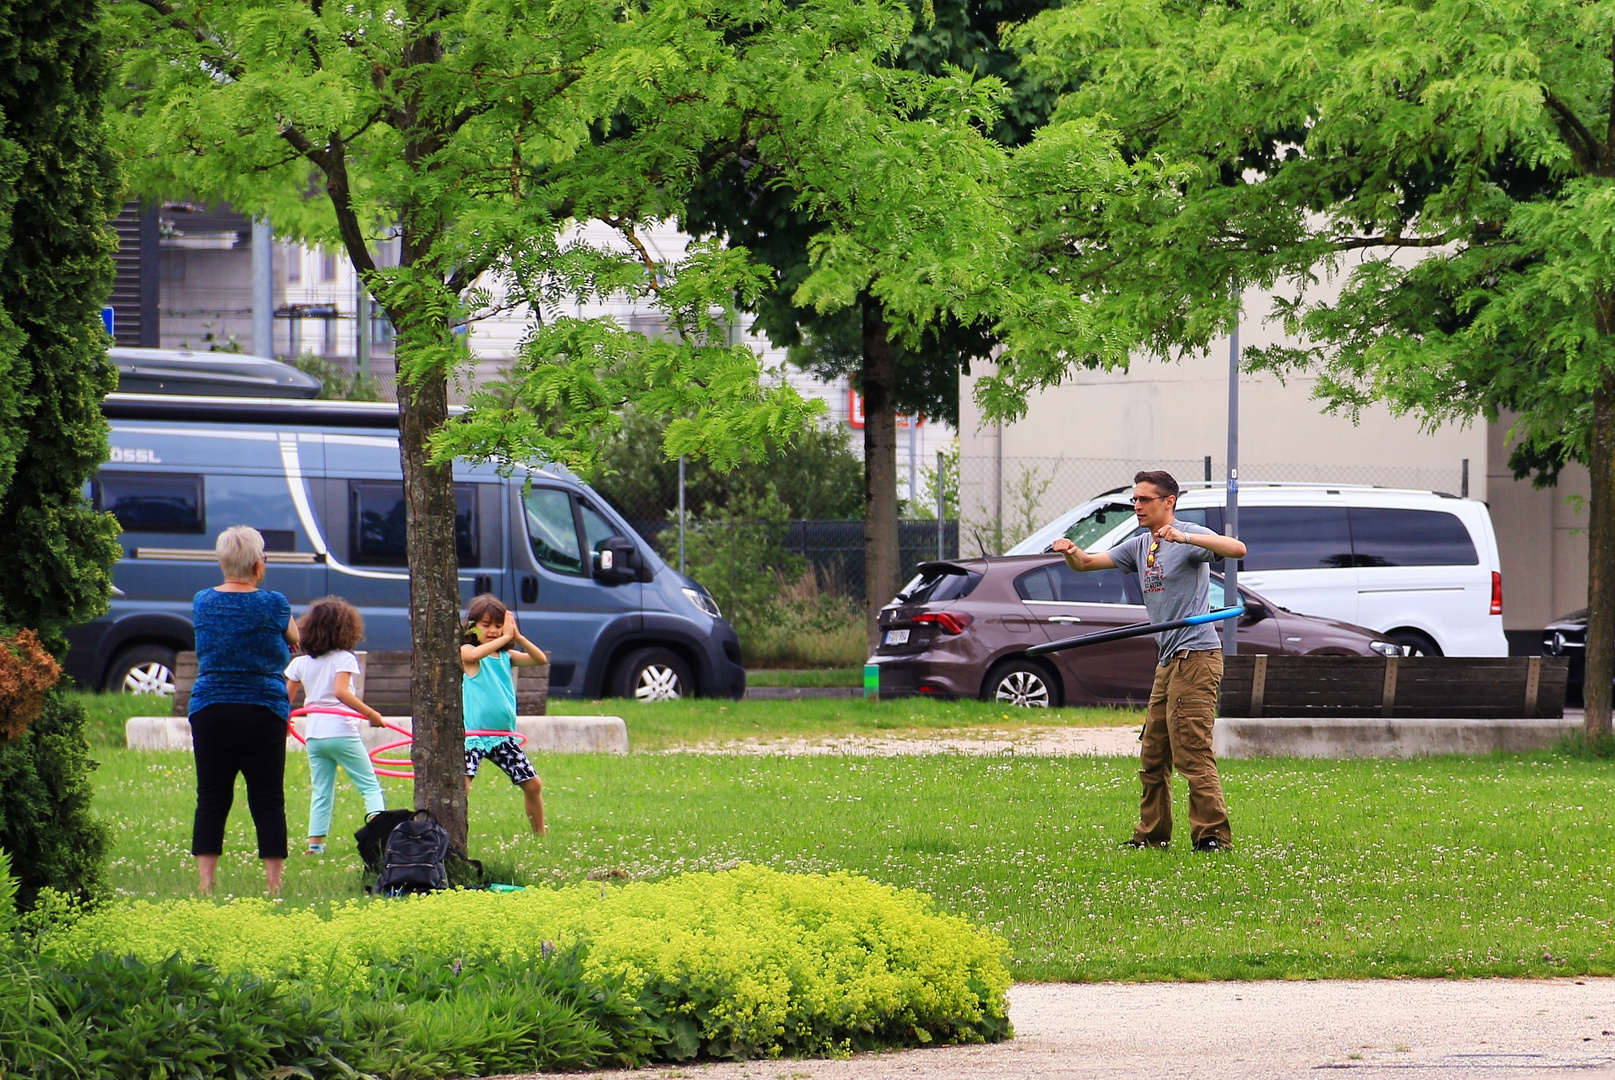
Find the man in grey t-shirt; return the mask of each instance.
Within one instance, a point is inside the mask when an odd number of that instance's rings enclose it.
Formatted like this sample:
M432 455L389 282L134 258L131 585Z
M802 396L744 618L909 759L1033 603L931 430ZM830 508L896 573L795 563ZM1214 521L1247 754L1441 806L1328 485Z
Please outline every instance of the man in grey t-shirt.
M1142 739L1140 773L1142 785L1140 818L1128 847L1166 847L1172 832L1170 776L1175 765L1190 788L1191 839L1196 850L1215 851L1231 846L1231 830L1210 742L1223 668L1220 638L1211 623L1158 633L1159 658ZM1178 484L1168 472L1148 471L1136 474L1133 504L1140 525L1148 530L1106 552L1091 555L1063 536L1052 545L1077 572L1115 568L1139 574L1145 606L1152 622L1165 622L1209 612L1209 563L1220 558L1244 558L1247 549L1241 541L1174 518Z

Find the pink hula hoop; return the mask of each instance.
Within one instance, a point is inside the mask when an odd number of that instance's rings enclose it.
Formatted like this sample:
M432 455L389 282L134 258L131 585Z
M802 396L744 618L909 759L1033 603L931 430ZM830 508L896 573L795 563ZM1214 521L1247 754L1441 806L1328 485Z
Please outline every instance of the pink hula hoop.
M411 744L413 740L411 732L385 720L383 726L403 736L403 738L377 747L368 754L377 775L408 779L414 779L413 762L408 759L386 758L381 755ZM362 714L345 708L325 707L311 708L305 707L291 712L289 717L298 717L312 714L333 715L357 719L369 719ZM520 746L525 744L526 738L521 732L500 730L469 730L464 733L467 737L478 736L515 738ZM288 733L306 746L307 741L288 720ZM399 771L405 767L410 771Z

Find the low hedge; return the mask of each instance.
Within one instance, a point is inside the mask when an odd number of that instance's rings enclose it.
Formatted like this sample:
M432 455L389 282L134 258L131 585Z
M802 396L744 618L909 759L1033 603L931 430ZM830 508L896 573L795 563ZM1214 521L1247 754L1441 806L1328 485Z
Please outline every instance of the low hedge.
M928 897L850 875L806 876L744 866L732 871L617 886L588 883L509 894L457 891L410 899L336 904L326 911L286 910L265 901L138 903L100 910L49 936L39 957L39 982L64 1019L104 1045L114 1034L96 1032L103 1002L115 1000L126 1068L89 1070L105 1077L188 1073L137 1060L127 1033L144 1023L142 1044L162 1044L157 1034L235 1014L220 1003L261 998L249 1015L278 1016L286 1029L261 1036L276 1047L271 1066L320 1076L365 1073L382 1077L430 1077L691 1059L799 1056L950 1042L994 1041L1008 1036L1005 942L957 917L937 913ZM202 1076L263 1073L260 1067L227 1066L220 1027L251 1028L249 1020L219 1021L197 1044Z

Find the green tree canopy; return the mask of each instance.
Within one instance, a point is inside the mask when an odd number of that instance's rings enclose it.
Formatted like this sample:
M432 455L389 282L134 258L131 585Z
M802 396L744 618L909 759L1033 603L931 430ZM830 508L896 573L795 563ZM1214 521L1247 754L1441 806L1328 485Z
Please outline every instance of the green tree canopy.
M722 154L696 185L682 224L697 235L715 234L750 250L770 271L768 286L752 306L758 316L753 328L789 351L791 361L827 381L845 377L864 397L864 496L867 623L872 636L877 609L897 588L896 415L919 415L958 426L959 379L974 360L988 357L998 342L986 321L954 313L929 321L916 335L891 336L879 301L822 309L799 298L801 287L812 271L814 251L831 222L818 215L777 169L742 148ZM1001 32L1049 6L1049 0L926 1L916 4L908 38L881 62L889 66L935 78L962 71L999 81L1006 89L992 115L974 118L1003 145L1018 143L1046 116L1055 94L1025 78L1014 53L1002 44Z
M1028 254L1085 303L1064 313L1070 346L1062 352L1035 340L980 391L990 411L1012 416L1030 389L1056 381L1072 363L1118 363L1117 345L1137 341L1158 354L1203 347L1232 324L1240 286L1274 289L1285 329L1301 344L1251 351L1255 365L1318 372L1320 396L1349 415L1376 400L1435 424L1516 411L1525 457L1553 461L1567 454L1592 466L1588 730L1608 732L1615 625L1615 286L1615 97L1615 4L1543 0L1480 7L1460 1L1168 3L1157 0L1093 0L1048 13L1019 33L1026 68L1047 85L1067 90L1050 124L1016 161L1013 185L1025 214Z
M763 278L745 250L700 244L675 262L653 258L637 233L642 224L679 217L692 181L721 148L747 148L801 193L804 207L834 223L802 288L825 311L879 291L900 339L947 315L981 284L965 271L984 201L971 188L996 167L976 126L991 115L995 84L893 73L879 63L907 39L908 11L885 0L709 0L622 5L592 0L533 6L521 0L366 0L342 5L271 0L148 0L111 6L107 21L120 58L118 139L140 191L222 198L302 239L340 243L398 331L402 463L409 524L417 804L434 809L463 850L466 833L459 744L458 588L450 459L457 454L515 463L550 457L586 470L631 401L642 414L669 419L664 452L704 456L725 467L767 441L785 441L817 412L787 387L762 382L757 356L728 340L735 305L755 297ZM448 423L447 385L469 360L459 326L500 304L525 305L535 323L509 375L520 408L500 394L480 397L466 420ZM609 322L561 315L561 304L628 292L658 307L677 331L675 340L648 339ZM379 267L370 247L381 236L399 237L399 265ZM589 243L576 225L602 221L617 231L615 243Z

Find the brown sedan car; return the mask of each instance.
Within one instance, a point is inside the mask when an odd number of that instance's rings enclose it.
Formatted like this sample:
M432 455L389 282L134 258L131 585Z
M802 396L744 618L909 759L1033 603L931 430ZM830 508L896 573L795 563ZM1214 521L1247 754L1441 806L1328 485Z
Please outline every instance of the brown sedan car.
M881 645L869 662L879 667L881 695L921 694L952 698L967 697L1032 707L1140 703L1148 700L1158 654L1152 634L1030 658L1024 651L1035 644L1147 621L1136 576L1116 570L1076 573L1054 554L922 563L915 579L880 613ZM1246 614L1238 620L1238 645L1241 653L1349 655L1401 655L1401 648L1364 628L1335 620L1289 612L1242 588ZM1211 607L1222 607L1222 579L1212 576Z

